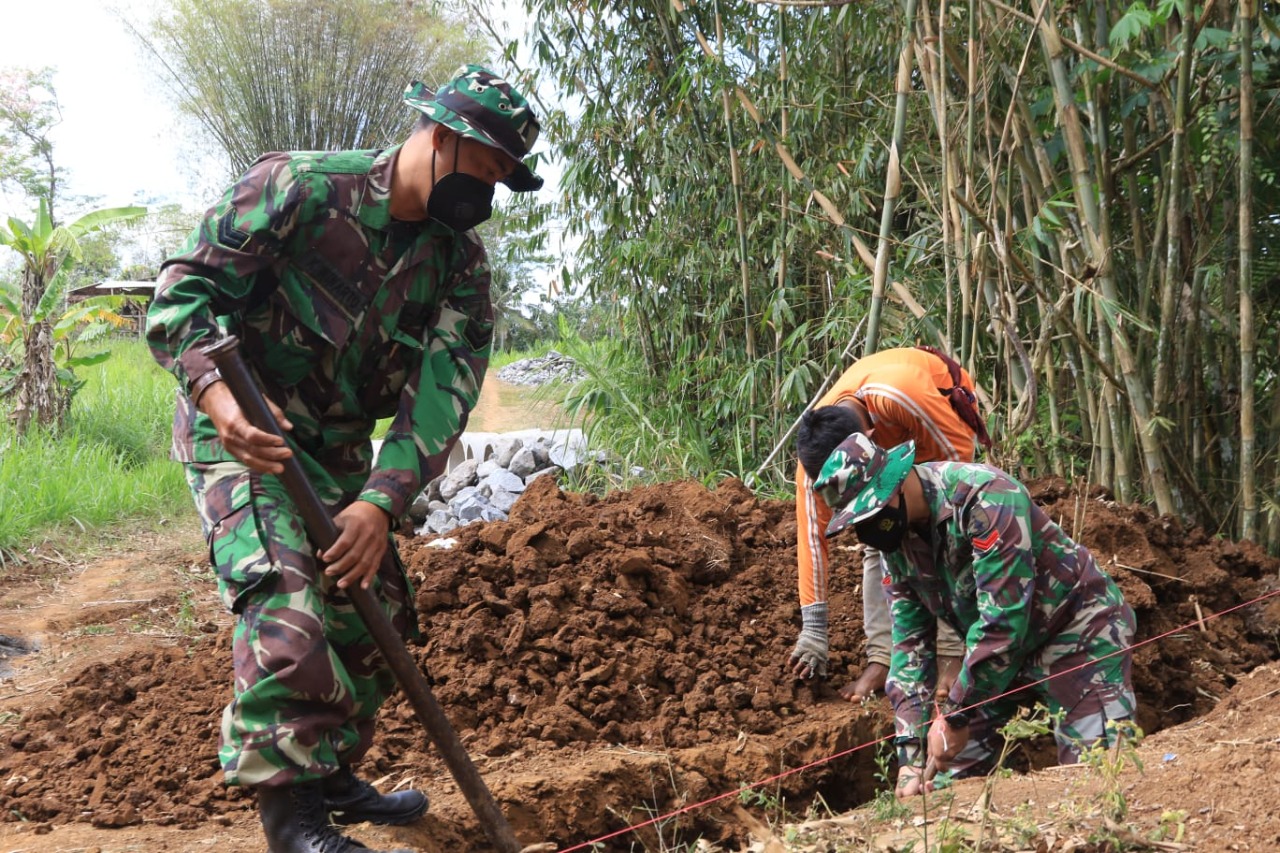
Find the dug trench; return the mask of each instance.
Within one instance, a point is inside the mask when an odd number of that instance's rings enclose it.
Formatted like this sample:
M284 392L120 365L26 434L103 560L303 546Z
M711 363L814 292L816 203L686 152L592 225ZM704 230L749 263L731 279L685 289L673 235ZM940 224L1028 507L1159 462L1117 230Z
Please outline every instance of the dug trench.
M604 841L606 849L667 849L698 837L722 841L743 829L729 814L741 786L820 761L753 790L801 815L812 803L836 811L867 801L879 786L876 742L891 731L885 699L855 707L835 693L861 666L860 559L852 543L835 541L831 561L833 678L811 687L790 678L784 667L797 630L794 505L785 501L762 501L733 479L712 490L686 481L595 496L566 493L543 477L516 503L509 521L460 528L450 550L427 547L426 539L402 540L425 642L412 650L520 839L571 847L719 796L716 802ZM82 822L105 828L156 824L200 830L241 819L254 809L251 795L223 785L216 759L219 711L228 698L230 629L93 664L23 713L20 726L0 729L0 821L25 821L36 826ZM1275 657L1280 605L1271 601L1210 618L1269 591L1280 566L1253 545L1230 543L1097 493L1083 494L1053 479L1033 486L1036 499L1113 574L1138 615L1140 641L1174 632L1135 651L1134 668L1141 726L1148 734L1207 714L1244 674ZM378 738L361 771L384 786L419 785L434 799L428 817L395 835L398 843L428 850L483 850L485 837L405 702L396 695L381 712ZM1019 759L1026 766L1046 761L1038 750Z

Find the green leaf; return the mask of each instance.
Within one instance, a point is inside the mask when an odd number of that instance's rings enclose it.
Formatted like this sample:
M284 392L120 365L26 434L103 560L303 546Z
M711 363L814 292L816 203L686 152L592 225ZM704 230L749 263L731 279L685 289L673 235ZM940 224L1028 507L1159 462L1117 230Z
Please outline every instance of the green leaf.
M1232 31L1211 27L1204 27L1197 37L1195 46L1197 50L1203 51L1210 46L1218 50L1228 49L1231 45Z
M1136 2L1131 5L1111 29L1109 36L1109 40L1113 53L1119 53L1128 49L1131 42L1141 36L1143 32L1151 26L1153 17L1151 12L1143 2Z
M33 236L30 227L22 221L11 216L8 220L9 227L12 233L13 241L8 244L14 246L17 241L22 241L30 245Z
M109 359L111 355L110 350L105 350L98 352L81 356L70 357L64 363L70 367L78 367L94 365L101 363Z
M66 230L79 237L110 224L136 221L147 215L147 208L140 206L126 206L124 207L106 208L90 211L66 226Z

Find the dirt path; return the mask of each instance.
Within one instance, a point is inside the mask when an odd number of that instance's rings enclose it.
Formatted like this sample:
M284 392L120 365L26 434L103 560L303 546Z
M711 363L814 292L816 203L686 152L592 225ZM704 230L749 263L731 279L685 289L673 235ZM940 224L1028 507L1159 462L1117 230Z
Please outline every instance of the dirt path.
M491 370L482 387L480 399L470 418L468 429L473 431L502 433L534 428L551 429L568 425L569 418L552 398L547 390L534 386L520 386L504 382L497 377L497 371Z

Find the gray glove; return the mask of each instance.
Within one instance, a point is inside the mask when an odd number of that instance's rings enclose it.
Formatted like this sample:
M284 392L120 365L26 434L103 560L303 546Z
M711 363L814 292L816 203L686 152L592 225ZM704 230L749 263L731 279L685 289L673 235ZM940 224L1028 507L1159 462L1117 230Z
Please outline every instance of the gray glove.
M802 617L803 627L792 653L791 657L793 673L807 680L815 677L824 678L828 675L828 654L829 646L827 624L827 605L823 603L802 607Z

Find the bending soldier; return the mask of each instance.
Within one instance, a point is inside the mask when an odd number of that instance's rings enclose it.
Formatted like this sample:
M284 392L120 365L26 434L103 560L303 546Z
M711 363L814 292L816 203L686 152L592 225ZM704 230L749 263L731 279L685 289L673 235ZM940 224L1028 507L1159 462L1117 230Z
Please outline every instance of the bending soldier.
M887 690L895 710L899 765L898 794L905 797L922 791L926 755L939 771L954 769L960 777L988 772L999 752L999 730L1027 695L1008 695L1024 686L1056 715L1055 734L1061 763L1075 763L1084 748L1113 740L1115 722L1132 719L1136 706L1131 677L1134 615L1118 588L1085 547L1072 541L1030 498L1025 488L1002 470L978 463L915 463L911 442L884 450L860 433L853 433L832 452L813 487L837 510L826 532L831 536L852 525L859 538L874 538L882 545L893 624L893 651ZM937 668L933 644L936 621L943 620L967 641L959 674L930 724Z

